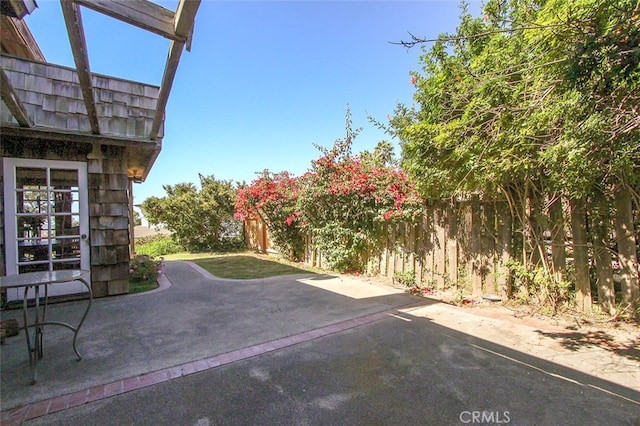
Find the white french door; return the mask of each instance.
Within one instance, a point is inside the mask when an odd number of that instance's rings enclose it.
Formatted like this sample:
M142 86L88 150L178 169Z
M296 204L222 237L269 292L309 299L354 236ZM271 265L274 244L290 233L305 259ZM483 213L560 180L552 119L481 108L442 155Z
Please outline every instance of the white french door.
M70 269L90 269L90 260L87 179L87 167L85 162L58 161L3 158L4 176L4 194L6 269L7 275L38 271L52 271ZM81 283L71 283L52 286L50 295L76 294L86 290ZM7 296L8 301L23 298L22 292L14 288Z

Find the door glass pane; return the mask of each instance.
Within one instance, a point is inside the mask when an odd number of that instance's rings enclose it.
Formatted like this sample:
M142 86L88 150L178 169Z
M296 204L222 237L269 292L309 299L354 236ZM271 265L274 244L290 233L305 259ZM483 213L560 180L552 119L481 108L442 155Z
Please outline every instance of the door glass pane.
M18 265L20 273L26 272L80 268L80 202L79 173L77 169L37 168L29 167L16 167L16 201L18 248Z
M73 212L77 213L79 210L79 197L77 192L66 191L62 190L54 190L53 192L52 213L69 213Z
M16 167L16 189L28 187L37 187L46 188L47 182L47 168L41 168Z
M80 258L80 238L59 238L52 241L52 248L53 250L52 257L57 261Z
M19 273L35 272L42 271L49 271L49 262L40 262L38 263L31 263L22 265L19 265Z
M16 207L17 213L47 213L49 203L46 188L33 186L25 186L16 191Z
M53 271L64 270L77 269L81 269L80 264L81 266L80 259L76 259L78 260L63 262L54 262L53 265Z
M67 215L57 215L52 218L52 225L51 236L53 240L58 237L69 236L79 236L79 214L71 214Z
M17 234L19 239L29 239L36 240L46 238L49 234L49 224L48 217L44 215L28 214L30 215L21 215L17 217Z

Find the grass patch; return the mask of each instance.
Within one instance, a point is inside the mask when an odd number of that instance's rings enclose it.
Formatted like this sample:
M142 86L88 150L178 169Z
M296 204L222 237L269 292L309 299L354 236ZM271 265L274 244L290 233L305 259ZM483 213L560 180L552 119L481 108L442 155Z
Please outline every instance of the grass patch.
M222 278L235 279L249 279L264 278L282 275L287 275L314 272L311 268L302 267L299 265L268 257L252 254L223 254L201 253L196 254L182 253L165 256L165 260L188 260L195 263L215 276Z
M159 285L156 280L146 280L148 281L134 282L130 282L129 287L129 294L133 294L138 293L149 291L155 289L159 287Z

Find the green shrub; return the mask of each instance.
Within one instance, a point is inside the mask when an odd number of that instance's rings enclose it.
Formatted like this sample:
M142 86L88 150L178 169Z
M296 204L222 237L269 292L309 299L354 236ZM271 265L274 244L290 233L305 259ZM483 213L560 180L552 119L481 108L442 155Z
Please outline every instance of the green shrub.
M393 277L393 281L397 283L405 286L409 288L416 286L416 276L415 271L411 270L412 271L399 272L395 272Z
M155 281L162 267L162 260L155 260L151 257L146 255L137 255L130 261L129 278L130 282L134 282L134 283L146 281Z
M141 255L145 255L155 257L178 253L185 250L170 237L159 235L149 237L144 237L136 240L136 254Z

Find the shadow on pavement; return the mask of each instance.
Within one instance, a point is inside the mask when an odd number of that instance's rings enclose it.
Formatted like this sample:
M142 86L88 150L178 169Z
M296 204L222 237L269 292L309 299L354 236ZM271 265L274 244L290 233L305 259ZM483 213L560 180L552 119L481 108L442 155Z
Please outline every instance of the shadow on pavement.
M99 420L102 425L133 424L250 425L261 424L322 425L389 425L515 424L520 425L554 424L573 425L598 424L638 424L640 420L640 397L637 392L591 376L434 323L428 316L429 306L419 315L400 311L376 322L272 352L111 398L100 403L82 406L35 420L34 424L87 424Z
M465 424L476 415L491 417L492 423L535 424L638 424L640 420L640 394L631 389L433 322L438 302L408 295L392 288L339 277L297 276L245 281L207 279L184 262L167 262L166 273L173 284L169 289L142 297L120 297L96 300L77 343L85 359L76 363L66 330L45 330L45 358L39 368L40 383L28 386L29 370L23 335L8 340L2 350L1 392L2 410L115 381L256 345L380 312L387 312L383 319L283 348L36 419L34 424L236 424ZM64 320L78 313L74 303L56 305L52 313ZM474 315L455 310L452 322ZM495 333L509 333L508 326Z
M583 348L596 347L609 351L618 356L621 356L636 361L640 361L640 337L637 338L635 342L624 344L615 341L614 337L605 331L593 331L581 332L575 331L571 332L548 332L537 330L535 331L543 336L559 341L562 346L571 351L576 351Z

